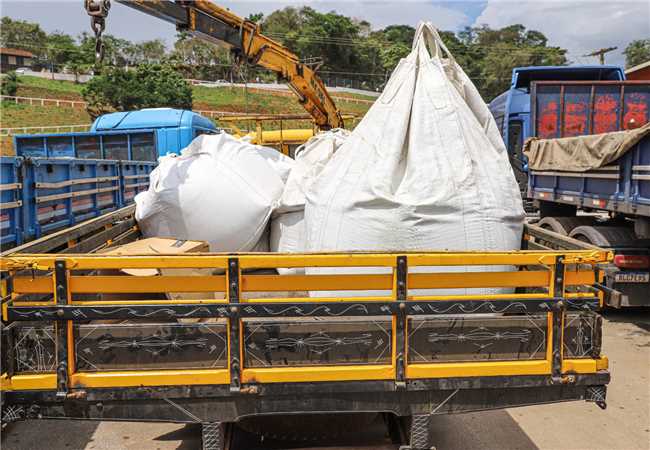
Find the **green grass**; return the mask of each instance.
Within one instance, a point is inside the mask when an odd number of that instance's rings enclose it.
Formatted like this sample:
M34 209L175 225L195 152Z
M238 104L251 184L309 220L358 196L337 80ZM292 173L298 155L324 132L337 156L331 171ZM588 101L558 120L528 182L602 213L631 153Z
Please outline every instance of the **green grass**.
M76 108L49 106L31 106L27 104L18 104L8 101L3 101L0 105L0 128L6 128L52 126L91 124L92 120L85 110ZM0 139L0 155L14 155L12 138L4 137ZM44 130L41 132L52 132L55 130ZM40 132L38 129L34 132Z
M21 87L29 87L33 88L44 89L58 93L78 94L80 98L83 85L81 84L76 84L72 82L55 80L31 76L23 75L18 77Z
M2 115L0 119L0 127L5 128L45 126L89 124L92 120L85 110L77 108L49 106L31 106L27 104L14 104L13 102L3 101L1 105L2 111Z
M213 87L193 86L194 109L207 109L245 113L264 113L269 114L288 113L302 113L304 111L294 98L266 93L246 91L240 87Z
M258 91L245 93L244 89L240 87L215 87L193 86L195 109L229 111L243 113L265 113L269 114L290 113L303 113L304 111L295 99L291 97L264 93ZM67 81L61 81L29 76L20 76L19 96L32 97L58 98L62 99L81 100L81 92L83 85ZM364 114L370 105L339 101L338 107L346 113ZM336 92L331 95L338 97L349 97L367 100L374 100L373 97L355 94Z
M257 91L246 93L242 87L220 87L212 88L201 86L193 86L194 110L214 110L250 114L304 114L305 110L300 106L295 97L286 96ZM5 101L0 106L0 127L7 128L42 126L73 125L91 123L92 120L85 110L77 108L21 104ZM21 76L17 96L74 100L82 100L81 91L83 85L65 81L60 81L29 76ZM340 101L336 103L343 113L352 113L361 118L371 105ZM0 144L0 154L14 154L9 139L1 139ZM282 123L285 129L292 127L310 127L307 121ZM264 129L279 129L279 122L264 124ZM342 96L361 98L358 94L333 93L334 96ZM254 123L240 124L246 128L254 127Z
M362 100L373 101L373 102L378 98L375 96L373 96L355 93L343 92L333 91L329 94L334 97L344 97L357 99Z

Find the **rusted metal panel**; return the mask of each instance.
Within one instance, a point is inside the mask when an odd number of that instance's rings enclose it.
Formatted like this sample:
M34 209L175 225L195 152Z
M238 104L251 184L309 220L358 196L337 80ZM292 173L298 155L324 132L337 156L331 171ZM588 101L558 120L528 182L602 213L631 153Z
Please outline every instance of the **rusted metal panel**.
M593 128L593 134L597 134L616 131L621 127L618 120L620 105L620 92L617 87L613 85L597 86L594 85L594 109L592 112L594 125Z
M548 82L536 82L531 90L534 134L540 138L555 138L604 133L637 128L650 121L650 82L618 82L604 81L598 82L570 81L558 82L550 81Z

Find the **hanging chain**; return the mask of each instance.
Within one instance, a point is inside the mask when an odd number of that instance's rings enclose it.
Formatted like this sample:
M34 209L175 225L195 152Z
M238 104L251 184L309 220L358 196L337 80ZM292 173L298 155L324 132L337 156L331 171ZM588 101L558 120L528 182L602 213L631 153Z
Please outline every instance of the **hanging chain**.
M104 55L104 44L102 38L102 34L105 29L105 18L107 17L110 7L110 0L85 0L85 8L91 19L91 28L95 35L95 58L96 66L100 66L103 61Z

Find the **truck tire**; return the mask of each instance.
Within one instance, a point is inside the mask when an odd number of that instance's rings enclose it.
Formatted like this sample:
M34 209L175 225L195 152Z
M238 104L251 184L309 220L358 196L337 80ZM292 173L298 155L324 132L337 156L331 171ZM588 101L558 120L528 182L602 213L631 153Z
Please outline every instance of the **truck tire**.
M573 229L569 235L570 237L601 247L633 247L637 246L637 239L632 229L624 227L594 226L580 226Z
M571 232L574 229L581 226L592 226L595 222L594 218L585 216L575 217L546 217L540 220L537 225L544 229L568 236Z

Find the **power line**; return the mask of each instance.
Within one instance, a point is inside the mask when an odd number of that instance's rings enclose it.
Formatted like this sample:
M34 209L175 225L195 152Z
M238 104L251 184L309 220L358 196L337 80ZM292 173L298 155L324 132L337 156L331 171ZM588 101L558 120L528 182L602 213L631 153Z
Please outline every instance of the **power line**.
M598 56L601 65L605 65L605 54L615 50L619 47L615 46L614 47L602 48L591 53L582 56L589 57L594 57Z
M476 56L471 50L475 48L490 48L490 53L516 53L517 55L542 56L552 51L559 49L555 47L544 47L536 48L524 47L525 49L518 47L498 48L500 47L468 47L464 50L456 49L452 54L457 55ZM57 48L69 53L90 54L78 48L72 48L56 46L48 46L47 49L57 49ZM315 41L311 43L317 43L327 45L338 45L362 47L366 44L339 44L331 42L322 41ZM5 45L18 45L23 47L38 48L44 48L38 45L13 42L6 42ZM578 55L571 53L564 53L563 56L568 57L577 57ZM371 46L383 47L384 46L378 43ZM121 56L127 57L122 52Z

